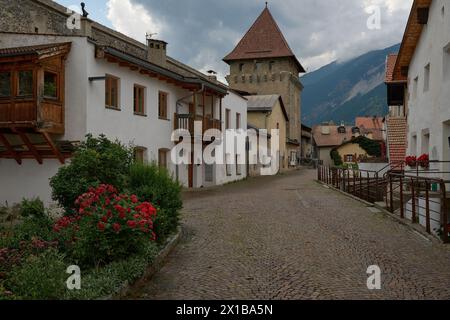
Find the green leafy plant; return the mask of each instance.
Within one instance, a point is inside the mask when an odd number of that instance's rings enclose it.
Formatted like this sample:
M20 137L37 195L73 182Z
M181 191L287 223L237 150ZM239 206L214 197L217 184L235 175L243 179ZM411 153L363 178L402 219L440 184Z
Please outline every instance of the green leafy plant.
M343 165L343 160L339 153L336 149L333 149L330 154L331 158L333 161L335 166L339 166L338 167Z
M154 164L141 164L137 163L132 165L129 177L129 192L135 194L141 199L148 201L155 205L158 209L158 215L155 221L155 231L159 241L163 241L171 234L175 232L180 223L179 213L182 208L182 204L181 193L182 187L178 182L173 179L165 168L161 168Z
M27 200L29 199L23 199L20 205L20 215L25 218L32 217L36 217L34 218L46 216L45 215L45 210L44 203L38 198Z
M5 287L15 295L21 299L42 300L53 300L60 299L64 296L66 288L65 283L67 278L66 269L67 267L64 261L64 256L54 249L50 249L41 254L29 256L25 262L19 267L12 270L5 282Z
M90 187L95 187L101 184L108 184L113 185L121 191L125 188L127 178L133 158L133 153L131 148L126 147L117 141L113 142L109 140L103 135L95 138L91 135L87 135L85 141L78 147L70 164L60 168L58 172L50 181L53 192L53 199L59 203L66 210L67 214L74 214L75 201L79 195L88 191Z
M357 143L362 149L366 151L369 156L376 157L381 157L382 153L382 148L380 143L363 136L360 136L352 140L352 143Z

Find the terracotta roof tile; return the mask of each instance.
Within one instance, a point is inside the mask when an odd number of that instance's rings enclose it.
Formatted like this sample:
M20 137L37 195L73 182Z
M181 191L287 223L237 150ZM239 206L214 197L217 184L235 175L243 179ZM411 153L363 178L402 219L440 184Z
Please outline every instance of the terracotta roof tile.
M383 118L379 117L357 117L355 122L356 126L357 127L362 131L360 132L367 134L371 133L373 137L373 140L379 141L383 141L384 140L383 133L384 128L383 127Z
M0 57L8 57L28 55L40 55L48 53L59 49L64 48L70 47L71 43L70 42L66 43L56 43L39 45L29 46L10 48L6 48L0 49Z
M394 69L395 67L398 56L398 54L389 54L386 61L386 71L385 82L388 83L392 82L393 80Z
M295 61L298 67L300 72L306 72L291 49L271 13L267 7L262 13L238 44L233 51L224 58L225 63L235 60L255 59L264 58L292 57Z

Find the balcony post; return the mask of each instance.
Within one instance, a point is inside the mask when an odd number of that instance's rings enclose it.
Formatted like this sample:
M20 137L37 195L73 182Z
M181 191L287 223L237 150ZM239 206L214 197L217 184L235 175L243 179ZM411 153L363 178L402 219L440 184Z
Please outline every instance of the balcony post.
M417 220L416 203L416 192L414 183L414 179L412 177L411 180L411 185L412 203L412 223L415 224Z

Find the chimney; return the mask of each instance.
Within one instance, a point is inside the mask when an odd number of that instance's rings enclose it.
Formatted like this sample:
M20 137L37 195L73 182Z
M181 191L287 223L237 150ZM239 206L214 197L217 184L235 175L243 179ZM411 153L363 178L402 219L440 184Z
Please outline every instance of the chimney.
M211 70L207 71L208 75L208 79L211 81L216 82L217 80L217 72L214 71L214 70Z
M167 43L161 40L158 40L147 37L147 44L148 48L147 57L148 61L154 64L164 67L166 64L167 54L166 56Z

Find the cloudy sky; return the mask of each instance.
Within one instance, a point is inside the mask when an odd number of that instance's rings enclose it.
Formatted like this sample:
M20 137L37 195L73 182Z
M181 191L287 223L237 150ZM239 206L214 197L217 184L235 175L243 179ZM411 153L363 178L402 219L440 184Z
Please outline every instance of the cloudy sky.
M138 40L144 42L146 32L157 33L156 38L169 42L168 55L203 71L211 69L218 71L222 78L227 72L227 65L220 60L231 51L264 8L266 0L88 0L84 0L91 18ZM413 0L270 0L269 7L293 50L307 70L312 71L335 60L345 60L375 49L381 49L400 42ZM368 22L376 22L376 12L380 13L380 28L368 28ZM78 1L70 0L56 0L61 4L76 8Z

